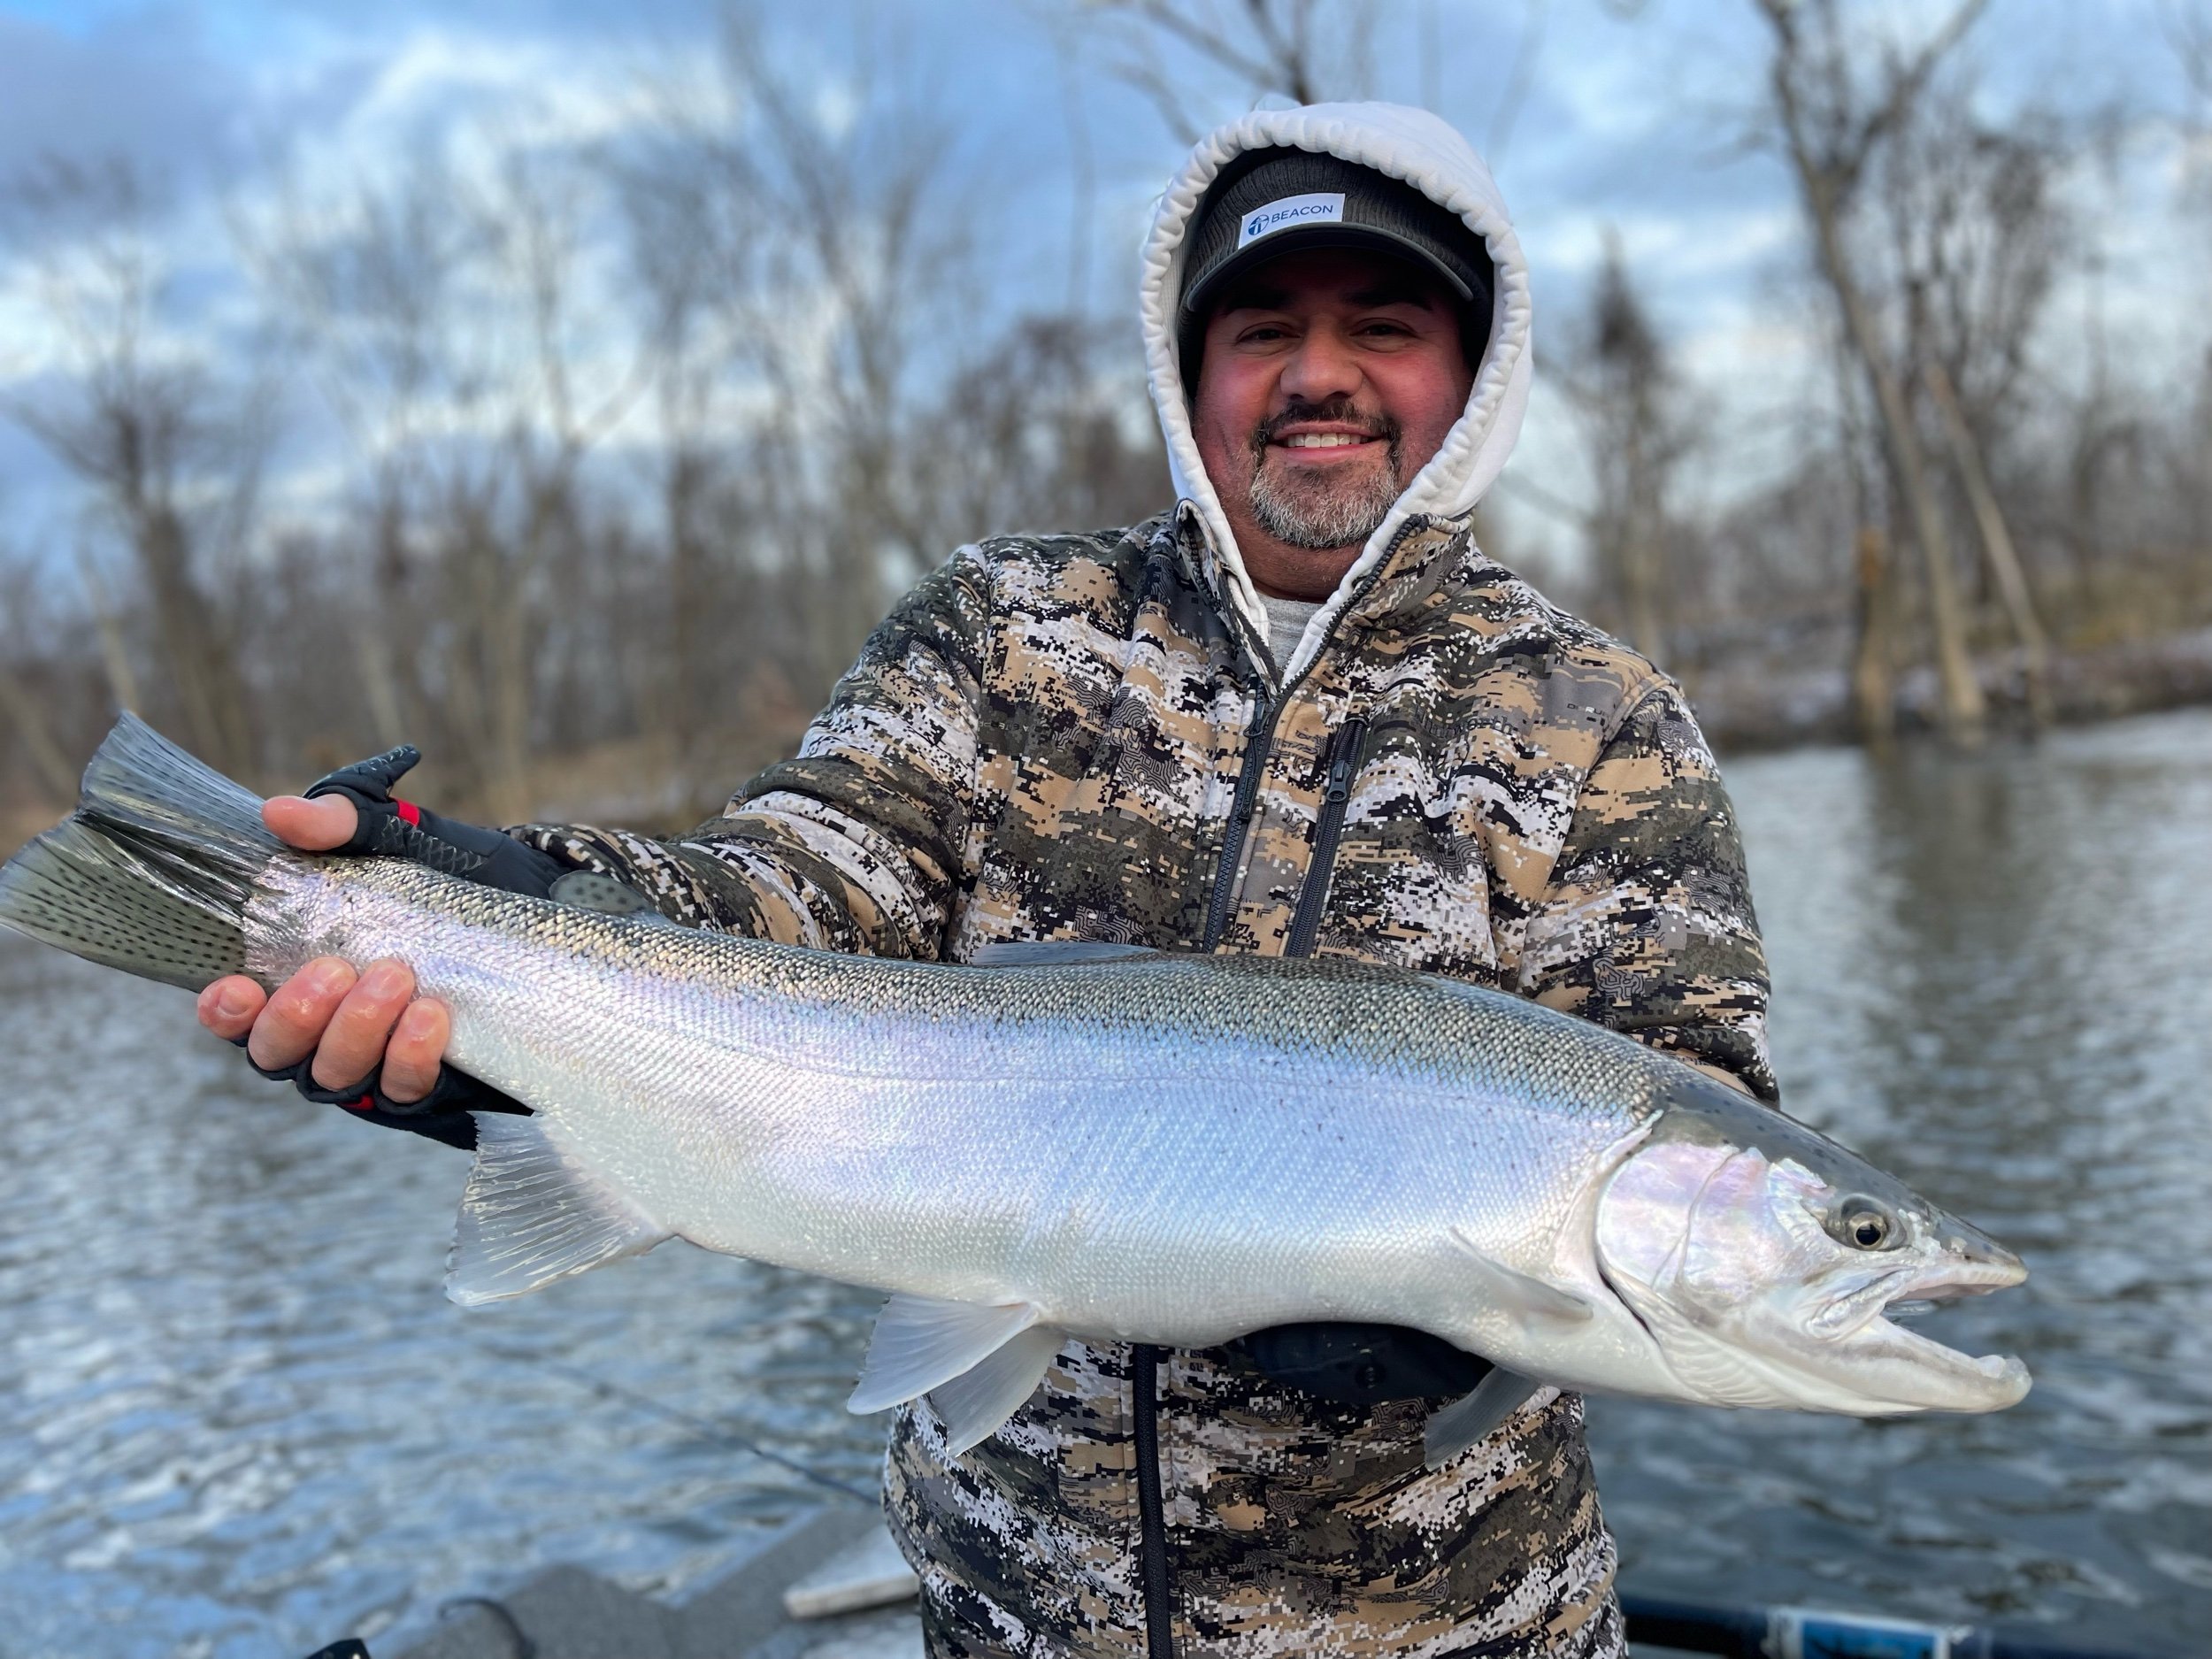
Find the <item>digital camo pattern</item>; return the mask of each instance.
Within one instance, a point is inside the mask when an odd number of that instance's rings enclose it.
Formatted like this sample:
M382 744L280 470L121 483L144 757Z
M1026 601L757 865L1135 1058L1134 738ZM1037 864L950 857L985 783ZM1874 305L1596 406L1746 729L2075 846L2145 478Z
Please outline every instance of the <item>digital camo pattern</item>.
M1508 1425L1442 1472L1422 1468L1421 1425L1437 1402L1403 1401L1369 1412L1334 1405L1271 1383L1222 1350L1171 1353L1158 1377L1164 1506L1172 1552L1177 1653L1187 1655L1448 1655L1478 1651L1593 1658L1623 1652L1611 1541L1600 1519L1577 1398L1547 1391ZM1016 1418L964 1456L949 1459L935 1417L925 1408L899 1414L890 1448L892 1529L920 1576L932 1653L967 1659L1004 1655L1126 1655L1143 1647L1128 1348L1071 1345Z
M956 962L996 940L1103 939L1174 949L1200 946L1255 722L1276 710L1220 949L1281 955L1309 877L1331 741L1351 717L1369 723L1320 916L1317 952L1393 963L1518 993L1629 1033L1774 1100L1763 1033L1767 981L1732 808L1680 692L1634 653L1551 604L1473 547L1464 521L1410 520L1287 696L1257 642L1223 607L1215 557L1187 509L1121 533L993 541L964 549L908 595L871 639L793 759L762 772L719 818L672 843L595 829L529 827L533 844L632 882L675 920L827 949ZM1572 1398L1531 1409L1440 1472L1420 1468L1421 1402L1358 1412L1271 1386L1223 1352L1174 1355L1160 1409L1179 1652L1189 1656L1334 1653L1613 1655L1623 1650L1612 1567ZM1038 1393L994 1439L949 1464L926 1407L900 1412L887 1462L887 1506L922 1578L934 1653L1125 1654L1143 1645L1125 1348L1071 1342Z

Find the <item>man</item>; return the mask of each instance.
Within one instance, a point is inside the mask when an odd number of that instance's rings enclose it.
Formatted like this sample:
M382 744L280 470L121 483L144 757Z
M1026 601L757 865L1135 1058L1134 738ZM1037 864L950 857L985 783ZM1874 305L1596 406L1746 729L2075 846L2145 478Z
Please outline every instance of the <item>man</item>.
M1255 112L1202 142L1164 196L1145 256L1141 301L1152 383L1180 502L1126 532L998 540L962 549L894 609L790 762L768 769L720 818L672 844L597 830L529 827L483 856L536 862L518 886L580 869L635 890L672 919L826 949L960 961L997 940L1110 938L1174 949L1364 956L1510 989L1629 1032L1772 1099L1762 1033L1766 980L1731 810L1680 694L1646 662L1546 601L1472 546L1468 521L1516 438L1530 378L1527 273L1486 170L1455 132L1419 111L1362 104ZM903 1409L891 1432L886 1507L918 1575L933 1654L1620 1654L1624 1638L1575 1399L1542 1391L1494 1434L1437 1472L1422 1467L1421 1425L1451 1380L1417 1340L1356 1332L1357 1376L1329 1373L1341 1330L1302 1326L1203 1354L1071 1342L1014 1419L972 1453L951 1457L926 1407ZM403 964L312 964L268 1002L241 980L209 987L202 1016L272 1072L303 1067L334 1094L382 1065L379 1116L441 1122L442 1010L415 1001ZM343 799L271 803L271 824L304 846L401 845L422 827L394 818L387 772L339 780Z

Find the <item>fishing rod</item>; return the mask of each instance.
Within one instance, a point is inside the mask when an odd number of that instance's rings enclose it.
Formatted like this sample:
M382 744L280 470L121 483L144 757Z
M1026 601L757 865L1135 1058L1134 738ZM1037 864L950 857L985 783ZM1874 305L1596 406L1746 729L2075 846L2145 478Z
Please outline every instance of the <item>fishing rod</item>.
M1982 1626L1941 1625L1812 1609L1702 1603L1624 1594L1620 1596L1631 1643L1740 1659L2164 1659L2152 1650L2079 1647L2035 1635Z

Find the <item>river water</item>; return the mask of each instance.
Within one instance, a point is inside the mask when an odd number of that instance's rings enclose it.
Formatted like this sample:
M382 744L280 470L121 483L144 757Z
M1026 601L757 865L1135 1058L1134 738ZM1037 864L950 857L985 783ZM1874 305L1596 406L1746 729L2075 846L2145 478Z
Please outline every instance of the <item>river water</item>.
M677 1246L511 1305L465 1316L437 1288L465 1159L437 1145L368 1130L244 1077L235 1052L195 1034L188 998L12 941L0 942L0 1657L185 1655L287 1659L353 1632L391 1652L433 1624L441 1602L572 1560L657 1591L710 1578L768 1526L824 1497L787 1471L588 1382L593 1378L770 1444L836 1478L872 1483L881 1429L842 1413L874 1297ZM1591 1436L1631 1588L2036 1625L2086 1642L2199 1647L2212 1626L2212 710L2065 731L2039 746L1877 764L1848 749L1749 757L1730 765L1777 977L1774 1041L1791 1108L2023 1251L2035 1274L2028 1287L1941 1313L1937 1334L1972 1352L2018 1352L2038 1379L2024 1405L1993 1417L1884 1423L1594 1402Z

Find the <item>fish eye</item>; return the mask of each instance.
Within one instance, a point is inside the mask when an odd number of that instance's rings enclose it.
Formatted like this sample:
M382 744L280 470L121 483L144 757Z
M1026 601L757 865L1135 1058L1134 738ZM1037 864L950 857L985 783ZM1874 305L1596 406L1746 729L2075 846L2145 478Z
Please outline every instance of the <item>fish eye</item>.
M1842 1201L1837 1207L1831 1232L1841 1242L1858 1249L1875 1250L1883 1248L1900 1234L1896 1218L1887 1208L1871 1198L1854 1195Z

